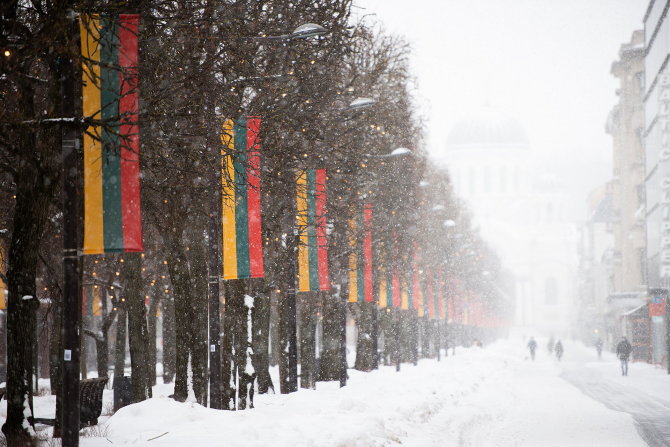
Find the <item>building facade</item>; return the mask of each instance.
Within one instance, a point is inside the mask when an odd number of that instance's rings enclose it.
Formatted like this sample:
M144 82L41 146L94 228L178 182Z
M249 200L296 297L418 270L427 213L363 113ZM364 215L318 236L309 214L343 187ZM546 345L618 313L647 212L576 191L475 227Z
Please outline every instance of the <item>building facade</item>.
M613 257L613 287L615 292L646 292L645 208L644 187L645 178L644 125L644 110L643 106L644 88L644 32L639 30L634 32L630 42L622 45L619 52L619 59L612 64L611 74L619 80L619 87L617 91L618 101L610 113L607 122L607 132L612 136L613 146L612 156L613 164L613 174L611 182L614 219L612 223L612 230L614 242Z
M644 103L645 119L644 123L646 212L647 285L649 290L661 288L666 289L670 287L670 68L668 64L670 57L670 21L667 14L670 4L669 0L651 0L644 17L645 38L644 87ZM665 326L665 317L661 314L651 315L650 330L652 341L652 355L655 362L667 361L663 334Z
M559 335L568 333L575 285L576 259L575 251L576 235L574 226L567 218L568 195L560 181L537 164L524 129L514 119L491 107L483 107L454 124L449 133L445 157L457 197L462 198L472 213L474 225L479 228L482 236L497 252L504 266L514 277L515 320L517 325L532 327L543 331L548 335L553 333Z

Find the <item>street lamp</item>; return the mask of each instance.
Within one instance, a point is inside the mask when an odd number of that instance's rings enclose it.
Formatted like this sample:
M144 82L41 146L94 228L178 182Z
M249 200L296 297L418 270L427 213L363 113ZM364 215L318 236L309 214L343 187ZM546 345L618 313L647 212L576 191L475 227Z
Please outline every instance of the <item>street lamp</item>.
M377 299L373 302L372 321L372 334L371 334L373 345L373 368L377 370L379 361L378 346L378 335L379 329L378 314L379 312ZM379 159L400 158L413 154L410 149L403 147L399 147L389 152L391 153L377 155L369 154L365 154L365 158ZM399 361L397 364L397 369L399 369Z
M293 32L286 34L270 36L265 36L265 35L253 38L254 40L263 41L267 40L270 41L288 41L296 39L305 39L322 35L327 33L329 30L318 24L310 23L306 23L295 28Z
M411 155L414 153L410 149L402 147L399 147L390 152L390 153L378 155L369 154L365 154L365 158L392 158L401 157Z
M220 409L223 405L222 399L221 354L219 335L220 334L219 279L218 228L220 216L218 205L210 215L210 219L208 231L209 257L209 312L210 360L210 407ZM288 288L286 295L285 313L279 317L282 325L286 327L284 344L288 358L287 375L281 383L281 393L297 391L297 336L295 274L295 263L292 259L289 263L289 275L292 286ZM312 23L306 23L299 26L288 34L253 37L251 39L257 42L273 41L288 42L297 39L306 39L322 35L329 31L322 26ZM290 247L297 246L293 242Z
M352 101L347 107L342 110L342 112L351 112L363 110L371 107L375 105L377 101L371 98L365 97L358 97Z

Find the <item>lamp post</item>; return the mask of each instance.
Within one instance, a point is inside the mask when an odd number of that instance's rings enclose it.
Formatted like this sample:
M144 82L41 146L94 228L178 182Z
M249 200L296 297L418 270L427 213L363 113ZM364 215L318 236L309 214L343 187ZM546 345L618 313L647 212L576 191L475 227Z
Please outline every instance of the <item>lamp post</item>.
M280 333L280 346L283 346L287 356L285 375L280 381L280 393L289 393L298 391L297 356L297 319L296 296L296 271L298 238L292 222L288 226L286 247L289 255L287 288L284 306L280 306L280 325L284 326ZM289 42L296 39L305 39L322 35L328 32L323 26L311 23L307 23L296 28L292 33L278 36L263 36L257 39L264 40L272 40ZM290 201L289 214L294 220L295 212L295 201ZM287 170L287 180L292 181L291 171Z
M340 378L339 376L340 387L346 386L347 380L347 372L348 366L346 352L346 333L347 307L348 297L346 293L342 293L342 289L348 290L348 284L345 284L340 291L340 330L339 339L340 361ZM365 97L357 97L344 108L339 111L342 114L350 114L354 112L362 111L376 105L376 100Z
M374 300L372 304L372 310L371 314L372 324L372 333L371 335L373 347L373 360L372 365L374 370L378 368L379 360L378 340L379 336L379 321L378 296L374 294ZM365 154L365 159L395 159L409 156L413 154L410 149L403 147L399 147L386 154L372 155L374 154ZM368 98L360 98L353 102L363 103ZM399 370L400 364L398 354L397 358L396 369ZM396 332L396 342L399 342L398 330Z
M218 227L220 223L220 215L221 193L219 188L218 200L210 214L210 221L208 229L209 247L209 309L210 367L209 371L210 391L210 407L220 409L222 405L222 392L223 394L221 366L219 282L221 272L219 259L218 242ZM281 392L290 392L297 391L297 339L295 293L295 261L290 253L291 262L288 274L293 276L287 291L285 313L279 317L287 329L284 333L286 339L282 341L282 345L287 347L286 352L288 356L288 376L285 384L281 382ZM265 35L249 38L258 42L270 41L287 42L297 39L306 39L322 35L329 31L322 26L312 23L306 23L297 27L291 33L279 35ZM296 246L293 240L293 235L291 231L287 247L289 251ZM217 185L221 184L220 170L215 177Z

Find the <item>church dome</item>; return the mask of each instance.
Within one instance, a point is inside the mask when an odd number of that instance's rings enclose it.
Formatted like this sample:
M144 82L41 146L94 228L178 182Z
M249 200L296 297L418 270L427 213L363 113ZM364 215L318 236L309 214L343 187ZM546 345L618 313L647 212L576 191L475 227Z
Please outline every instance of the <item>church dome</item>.
M523 128L516 120L493 108L486 106L456 122L452 127L447 138L447 150L474 148L528 148L529 140Z

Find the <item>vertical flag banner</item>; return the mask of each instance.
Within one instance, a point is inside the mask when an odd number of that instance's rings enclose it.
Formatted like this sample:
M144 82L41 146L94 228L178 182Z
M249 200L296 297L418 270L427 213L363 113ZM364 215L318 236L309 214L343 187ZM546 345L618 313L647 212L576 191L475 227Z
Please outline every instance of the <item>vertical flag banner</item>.
M233 279L262 278L264 274L260 197L260 141L259 137L261 118L249 116L240 118L234 122L228 118L223 124L221 139L223 144L222 153L222 239L223 277L227 280Z
M378 270L379 280L378 308L397 307L400 303L396 304L395 295L399 296L398 285L395 283L393 275L384 267L382 267Z
M437 282L437 295L436 295L438 311L438 319L445 321L447 318L447 309L446 302L448 298L444 272L444 268L442 268L438 271Z
M83 137L84 169L84 254L96 254L111 252L143 252L140 197L139 154L139 131L138 48L139 14L122 14L117 16L82 15L80 22L82 65L82 103L84 117L101 123L89 126Z
M88 285L83 287L82 288L82 316L102 316L102 311L101 288L96 285Z
M380 308L384 308L388 307L388 302L390 281L388 281L386 273L383 269L380 269L378 273L379 275L379 290L378 295L379 299L378 306Z
M350 220L350 236L349 243L351 251L349 258L349 302L374 302L373 287L372 242L372 206L365 203L362 215L357 219ZM357 231L361 220L363 232L362 243L358 244Z
M423 296L421 284L420 260L418 247L415 244L414 249L413 263L412 270L412 283L411 287L412 291L412 307L417 310L419 318L423 316Z
M357 223L356 219L349 219L349 247L350 253L349 255L348 302L357 302L358 300L359 266L359 259L356 240Z
M401 283L401 309L408 311L411 300L410 292L411 290L408 285L408 281L404 278L402 278Z
M391 283L392 295L391 293L393 307L398 308L401 306L401 292L400 277L396 269L394 269L391 278Z
M446 288L447 310L447 319L448 323L455 323L455 307L454 303L455 297L455 287L453 278L451 273L448 273L446 279Z
M329 290L328 259L327 250L326 227L326 169L308 169L299 172L297 176L297 224L299 237L298 252L298 290L302 292L310 291Z
M426 304L428 316L431 320L435 318L435 307L434 282L434 278L433 271L430 267L427 272L426 293Z
M364 238L363 243L363 254L364 262L363 277L365 285L364 298L366 302L374 302L373 291L373 285L372 246L372 204L365 204L363 211Z

